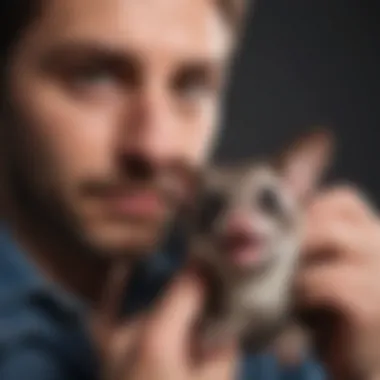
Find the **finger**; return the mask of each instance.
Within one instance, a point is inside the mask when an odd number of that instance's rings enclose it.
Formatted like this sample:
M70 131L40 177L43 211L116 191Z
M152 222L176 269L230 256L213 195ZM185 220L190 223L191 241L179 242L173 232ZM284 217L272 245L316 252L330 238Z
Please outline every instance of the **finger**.
M211 379L215 379L228 380L237 378L238 366L238 347L237 342L231 342L231 343L220 348L208 354L200 366L194 371L196 372L194 378L207 380Z
M187 353L185 351L189 349L195 323L202 309L205 294L203 284L199 275L193 271L189 271L180 275L175 279L157 307L149 316L144 334L144 338L149 354L155 355L158 351L162 359L176 356L178 361L180 356L184 359ZM162 350L163 341L165 344L165 350Z
M339 348L346 347L351 336L351 330L348 326L360 326L362 310L370 290L365 276L361 275L355 265L327 265L307 270L298 279L298 289L296 293L299 319L309 328L312 334L314 354L318 358L331 366L339 355Z
M116 379L120 379L128 373L135 364L138 359L139 351L140 348L139 343L141 336L144 320L141 318L137 318L133 321L126 324L114 334L114 340L109 362L110 369L107 373L112 373L112 368L115 376L110 378Z
M366 284L362 276L358 275L358 271L356 265L330 264L323 264L323 265L312 267L301 271L297 276L295 283L295 293L297 306L302 309L326 308L337 309L338 311L351 312L353 307L351 300L360 298L367 293Z
M355 315L355 307L352 301L358 299L357 290L361 287L355 267L325 264L318 267L314 267L303 271L296 279L295 300L296 315L302 323L310 329L314 341L313 348L317 357L324 358L327 352L330 352L331 343L331 339L335 334L334 330L338 324L338 321L346 320Z
M90 338L92 339L96 354L97 354L101 364L101 369L102 374L101 378L112 379L122 378L118 375L124 371L133 359L131 355L136 346L136 342L140 331L142 322L140 318L136 318L136 319L113 330L107 328L100 324L97 326L90 324L90 329L92 329L92 334L90 334Z
M122 326L116 331L115 330L113 345L112 349L113 351L113 357L118 357L131 350L141 333L141 328L143 324L143 320L141 318L137 319L137 318L132 321L130 321Z
M331 219L327 220L323 223L317 223L311 220L306 225L305 232L305 236L302 247L302 251L301 264L306 265L323 262L327 260L343 261L349 261L358 264L370 264L368 260L374 264L380 261L380 226L378 221L369 224L355 225L340 221Z
M142 320L136 318L136 319L127 323L120 327L112 333L112 340L101 358L103 365L104 372L108 375L106 378L117 379L122 378L122 374L127 372L128 367L133 365L133 362L135 358L133 355L137 348L137 342L141 332Z
M357 326L371 326L378 325L379 321L379 313L378 302L380 291L378 284L378 279L377 266L371 267L363 267L361 271L354 265L337 265L333 266L327 265L307 269L297 276L295 292L297 310L306 316L310 315L314 319L315 311L325 311L342 316Z
M310 204L308 208L308 214L316 218L321 217L323 218L328 217L333 217L342 219L348 222L361 222L373 220L376 215L375 209L364 194L360 192L351 186L342 186L329 189L319 194Z
M356 226L337 220L327 220L322 223L311 220L306 225L304 242L302 248L302 258L303 264L307 264L329 260L349 260L357 263L366 259L368 255L372 255L375 253L368 249L369 244L368 237L373 234L369 234L368 226Z

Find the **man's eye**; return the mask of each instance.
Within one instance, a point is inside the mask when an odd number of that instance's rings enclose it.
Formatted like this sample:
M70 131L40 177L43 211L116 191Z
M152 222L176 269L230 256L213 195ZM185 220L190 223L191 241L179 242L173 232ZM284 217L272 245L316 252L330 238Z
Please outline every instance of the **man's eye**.
M75 84L80 85L99 85L108 84L115 81L116 77L109 69L103 67L91 66L81 67L75 69L71 71L69 79Z
M208 96L212 93L212 85L205 74L202 72L193 71L195 72L191 72L185 73L179 77L177 79L174 85L174 90L176 94L181 100L188 101L196 101Z
M66 71L62 77L64 85L74 96L78 96L81 98L89 100L96 100L107 99L120 93L120 90L123 90L124 86L123 80L117 72L111 68L103 65L88 65L76 66Z
M180 89L180 91L179 95L185 100L195 101L205 97L209 95L210 94L210 90L205 84L199 83L190 83Z

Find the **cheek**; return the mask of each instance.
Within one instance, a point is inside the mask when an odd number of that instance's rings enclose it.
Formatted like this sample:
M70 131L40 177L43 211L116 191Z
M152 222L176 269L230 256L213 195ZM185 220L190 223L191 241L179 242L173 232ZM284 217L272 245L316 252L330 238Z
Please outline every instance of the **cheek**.
M262 215L256 215L254 212L254 215L250 218L251 222L251 226L252 230L256 231L260 234L265 238L271 240L273 240L279 234L280 230L278 221L266 216Z
M284 250L286 250L289 244L292 239L292 233L289 232L283 223L282 223L277 220L269 220L267 223L267 231L269 238L270 246L273 251L281 253Z
M21 92L22 84L15 87L14 106L22 120L19 124L23 126L25 139L40 158L38 163L40 167L39 171L43 172L43 167L49 167L54 180L64 187L70 186L70 182L74 182L79 178L89 176L101 172L110 167L111 150L116 136L116 123L115 113L108 107L89 107L71 99L52 85L32 81L25 84ZM32 96L25 96L25 94L32 94Z
M182 142L181 151L185 153L189 161L197 165L200 165L207 161L215 144L218 130L219 114L219 110L215 102L210 102L202 106L185 122L186 126L182 130L180 138Z

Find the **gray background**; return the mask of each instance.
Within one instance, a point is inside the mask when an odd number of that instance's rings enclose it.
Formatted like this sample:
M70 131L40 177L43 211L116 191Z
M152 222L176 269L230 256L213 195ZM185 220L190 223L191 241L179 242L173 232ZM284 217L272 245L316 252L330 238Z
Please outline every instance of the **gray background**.
M216 158L221 159L236 159L254 154L262 154L275 150L285 141L315 125L327 125L334 130L338 140L338 155L332 175L334 179L343 179L356 182L380 203L380 29L380 4L373 0L258 0L257 6L249 22L242 49L236 61L234 78L227 100L223 137Z

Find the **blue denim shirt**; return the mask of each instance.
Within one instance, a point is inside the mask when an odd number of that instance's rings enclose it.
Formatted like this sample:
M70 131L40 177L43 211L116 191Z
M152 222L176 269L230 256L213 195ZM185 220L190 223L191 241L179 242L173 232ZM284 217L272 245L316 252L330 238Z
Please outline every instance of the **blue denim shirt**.
M89 338L84 317L85 313L84 306L73 297L45 279L19 248L8 230L0 226L0 380L94 380L98 378L99 368ZM126 312L134 312L143 307L151 301L181 263L181 253L180 239L171 241L166 251L170 253L155 256L147 263L141 265L136 272L133 284L128 291L126 302ZM239 380L324 380L321 368L311 361L306 361L302 366L289 370L279 367L274 358L264 355L253 357L246 356L242 359Z

